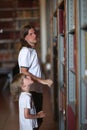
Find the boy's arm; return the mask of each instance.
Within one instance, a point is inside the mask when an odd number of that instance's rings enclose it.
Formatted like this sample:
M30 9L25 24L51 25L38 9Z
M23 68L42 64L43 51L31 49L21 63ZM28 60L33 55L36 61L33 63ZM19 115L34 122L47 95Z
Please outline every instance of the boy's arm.
M28 69L26 68L21 67L20 70L21 68L21 73L23 73L30 76L32 79L44 85L48 85L50 88L52 86L53 82L51 79L43 79L35 76L29 72L28 73Z
M40 113L34 114L34 115L29 113L29 109L28 108L24 108L24 116L26 119L30 119L41 118L45 117L45 113L42 111L38 112Z

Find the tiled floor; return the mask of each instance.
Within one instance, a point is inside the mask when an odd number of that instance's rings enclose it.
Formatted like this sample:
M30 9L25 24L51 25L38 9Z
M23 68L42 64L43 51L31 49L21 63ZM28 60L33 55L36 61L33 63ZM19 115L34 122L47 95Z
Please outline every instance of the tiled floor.
M9 90L7 89L1 92L0 93L0 130L19 130L18 117L18 106L17 102L13 102L13 101L9 93ZM45 87L47 88L44 88L44 98L43 109L47 114L47 116L45 117L41 127L40 126L40 130L57 130L57 124L53 119L52 107L51 106L50 95L49 88Z

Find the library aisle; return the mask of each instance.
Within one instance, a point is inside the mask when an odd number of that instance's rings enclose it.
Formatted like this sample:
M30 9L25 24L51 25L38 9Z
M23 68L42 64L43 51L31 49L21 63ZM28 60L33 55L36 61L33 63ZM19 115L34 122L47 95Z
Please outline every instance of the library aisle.
M4 80L3 83L1 79L0 81L0 130L19 130L18 117L18 106L17 102L13 102L9 92L9 85L7 89L6 87L4 91L2 88L3 88ZM44 88L44 96L43 94L44 98L43 109L47 114L48 115L44 118L42 126L41 125L40 130L57 130L57 123L54 121L52 111L51 103L50 99L50 95L49 88L45 87L47 88Z

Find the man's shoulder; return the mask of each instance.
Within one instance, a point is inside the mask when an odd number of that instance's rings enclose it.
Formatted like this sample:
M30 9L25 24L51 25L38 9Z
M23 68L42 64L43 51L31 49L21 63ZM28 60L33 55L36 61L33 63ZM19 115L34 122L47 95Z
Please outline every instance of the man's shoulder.
M32 57L36 55L37 54L35 49L32 48L22 47L19 53L19 57L22 56L26 57L27 56L32 56Z
M26 51L24 52L28 51L32 52L36 52L36 50L32 48L24 47L22 47L20 51Z
M19 50L19 54L23 54L21 53L26 54L32 52L30 51L32 50L26 47L22 47L20 51Z

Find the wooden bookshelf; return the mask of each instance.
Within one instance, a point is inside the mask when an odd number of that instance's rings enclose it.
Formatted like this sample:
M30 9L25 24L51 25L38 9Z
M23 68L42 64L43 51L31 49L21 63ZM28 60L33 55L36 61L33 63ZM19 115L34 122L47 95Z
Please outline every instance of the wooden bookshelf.
M1 65L1 63L0 64L3 68L3 63L6 59L6 61L10 61L14 59L14 61L18 62L17 61L17 57L20 45L20 41L19 43L20 37L20 31L21 27L27 24L31 24L35 26L37 30L39 35L40 35L40 15L39 0L27 1L28 0L23 1L25 0L18 0L14 1L10 0L6 1L7 0L1 0L0 5L0 62L3 62L2 63Z
M50 8L51 12L50 19L51 25L50 29L51 35L50 33L51 38L51 42L50 46L53 51L53 39L57 38L56 45L57 51L56 60L57 58L57 63L52 62L51 64L57 65L57 71L56 71L58 83L57 86L58 90L57 88L58 114L58 124L59 130L83 130L87 129L87 80L87 31L87 0L52 0L53 3L52 3ZM53 79L55 70L53 68L52 73ZM52 56L53 58L53 53Z
M38 35L40 35L40 15L39 0L15 0L17 1L9 0L1 0L0 3L0 74L3 74L7 76L7 79L5 83L4 88L6 88L11 81L13 77L13 75L19 72L18 63L17 65L18 53L21 45L20 44L20 31L21 27L27 24L31 24L35 26L37 30ZM39 41L40 43L40 38Z

